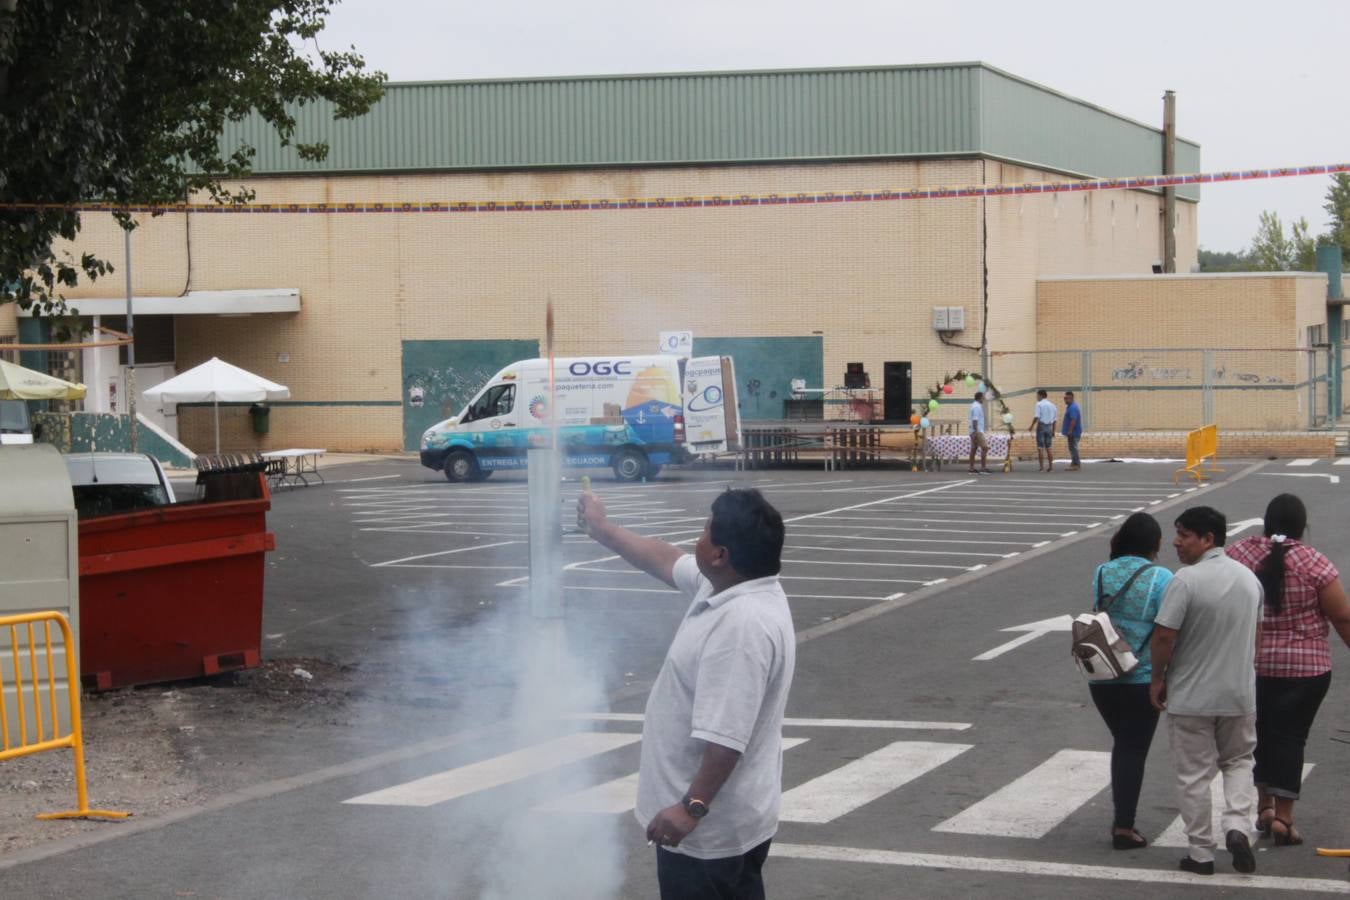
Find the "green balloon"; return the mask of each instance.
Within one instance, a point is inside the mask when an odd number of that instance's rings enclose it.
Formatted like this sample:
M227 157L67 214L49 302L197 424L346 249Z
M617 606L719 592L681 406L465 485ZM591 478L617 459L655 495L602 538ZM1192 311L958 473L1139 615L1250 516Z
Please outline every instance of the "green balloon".
M973 375L967 374L964 380L964 382L967 387L971 387L975 385L976 380Z
M935 399L930 399L928 403L928 408L931 410L936 410L939 406L939 402Z

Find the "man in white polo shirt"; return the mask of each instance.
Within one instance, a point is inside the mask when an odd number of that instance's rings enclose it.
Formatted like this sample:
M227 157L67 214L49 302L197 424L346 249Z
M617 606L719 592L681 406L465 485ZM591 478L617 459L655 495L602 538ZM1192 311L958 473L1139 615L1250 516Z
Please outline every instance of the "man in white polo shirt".
M650 843L656 844L658 878L662 900L750 900L765 897L761 870L777 827L781 794L782 722L795 664L795 634L788 603L778 579L785 528L780 514L755 490L728 490L717 498L692 555L661 540L643 536L610 522L600 499L587 491L578 499L577 522L589 535L636 567L680 590L691 599L649 696L645 712L636 813Z
M990 474L987 464L988 444L986 432L983 391L977 391L975 395L968 414L969 435L970 439L969 474ZM977 449L980 455L980 468L976 470L975 461Z

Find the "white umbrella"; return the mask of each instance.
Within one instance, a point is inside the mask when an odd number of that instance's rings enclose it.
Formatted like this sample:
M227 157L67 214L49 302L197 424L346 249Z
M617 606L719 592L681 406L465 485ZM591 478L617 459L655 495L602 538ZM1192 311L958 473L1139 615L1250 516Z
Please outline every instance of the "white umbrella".
M208 361L144 391L143 395L148 398L171 403L213 402L215 412L215 437L216 453L220 452L218 403L223 402L260 402L266 400L286 399L290 396L288 388L213 357Z

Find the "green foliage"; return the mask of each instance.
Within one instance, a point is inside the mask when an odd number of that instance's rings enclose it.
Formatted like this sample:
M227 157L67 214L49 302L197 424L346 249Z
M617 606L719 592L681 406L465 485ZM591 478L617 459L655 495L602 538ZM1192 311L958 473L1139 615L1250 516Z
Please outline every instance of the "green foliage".
M1350 174L1338 173L1332 176L1332 182L1328 190L1324 207L1330 218L1330 230L1322 243L1340 245L1343 259L1350 259Z
M1260 215L1260 224L1247 255L1248 267L1254 271L1315 271L1315 241L1309 234L1309 223L1302 218L1292 223L1292 236L1287 238L1280 217L1275 212L1263 211Z
M162 204L182 201L201 191L220 203L247 203L253 193L236 182L247 174L255 149L245 144L222 148L219 138L223 125L257 110L286 144L294 144L303 159L322 160L328 147L297 140L296 116L299 106L322 98L333 103L338 119L362 115L382 96L383 72L368 72L356 51L324 51L314 43L335 0L18 0L0 4L0 190L0 299L53 312L61 310L60 291L75 285L82 274L92 280L113 270L110 265L87 254L77 260L52 250L57 239L74 240L81 226L78 212L4 208L2 204L95 201L119 204ZM135 227L129 217L119 217L125 227Z
M1201 272L1228 272L1251 271L1251 265L1245 254L1238 252L1210 251L1203 248L1198 248L1198 261Z

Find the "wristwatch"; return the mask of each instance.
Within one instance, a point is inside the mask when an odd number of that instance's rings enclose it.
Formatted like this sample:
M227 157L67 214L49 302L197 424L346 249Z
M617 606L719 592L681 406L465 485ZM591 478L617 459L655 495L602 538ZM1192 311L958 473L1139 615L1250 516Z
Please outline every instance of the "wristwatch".
M709 808L708 804L704 801L692 798L687 792L681 800L683 808L689 816L695 819L700 819L708 814Z

